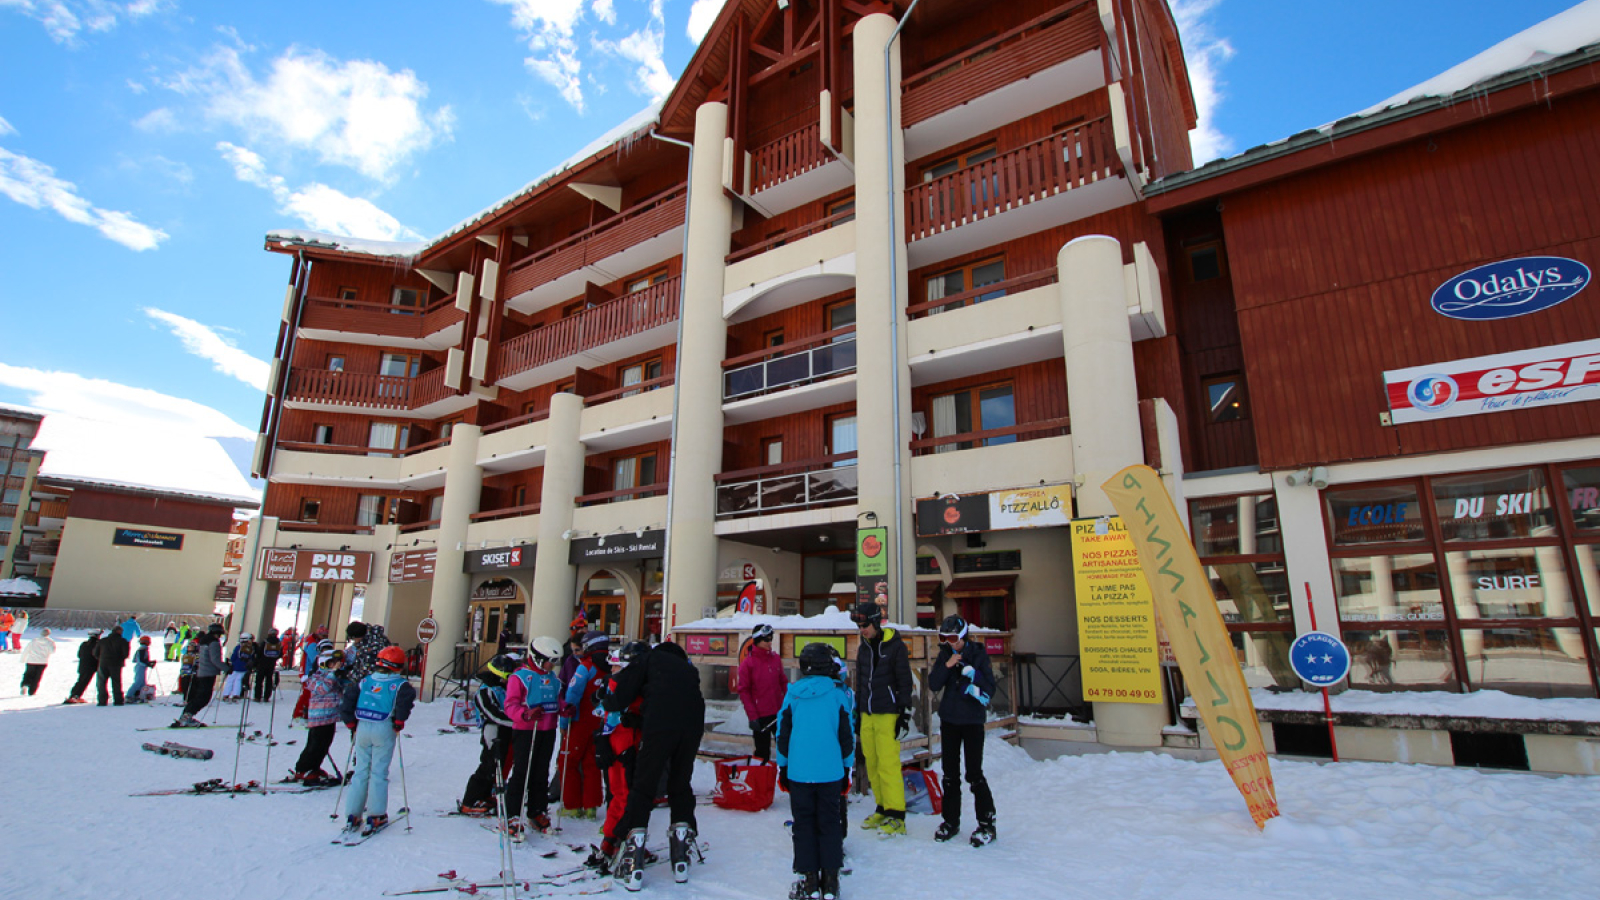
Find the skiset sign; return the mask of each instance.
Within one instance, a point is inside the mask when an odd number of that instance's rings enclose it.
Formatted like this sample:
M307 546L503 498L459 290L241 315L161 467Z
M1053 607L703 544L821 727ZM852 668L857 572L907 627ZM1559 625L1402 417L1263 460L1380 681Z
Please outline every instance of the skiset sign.
M1580 402L1600 398L1600 340L1589 340L1514 352L1451 361L1384 372L1384 382L1393 422L1399 424Z
M1535 313L1562 303L1583 290L1589 284L1591 273L1587 266L1575 260L1561 257L1527 257L1486 264L1454 276L1437 287L1431 297L1431 305L1436 312L1451 318L1470 321L1492 321Z

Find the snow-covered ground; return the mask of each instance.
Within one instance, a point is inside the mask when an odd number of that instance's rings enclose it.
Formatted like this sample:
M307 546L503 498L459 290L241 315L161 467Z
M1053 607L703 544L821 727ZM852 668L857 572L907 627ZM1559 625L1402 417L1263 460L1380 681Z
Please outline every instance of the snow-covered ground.
M1023 750L992 741L985 751L999 810L999 842L983 849L933 843L934 817L912 815L909 838L884 840L855 828L845 845L855 871L843 881L845 898L1226 898L1240 900L1403 897L1592 898L1600 880L1600 780L1370 763L1325 764L1276 760L1273 767L1284 816L1257 832L1219 762L1193 763L1158 754L1112 753L1033 762ZM132 792L183 786L212 777L232 780L237 749L233 729L137 732L170 721L176 711L166 706L60 706L75 674L76 633L61 637L38 698L19 698L20 654L0 654L0 897L95 897L110 900L169 900L202 892L240 900L379 897L383 891L427 884L444 869L484 878L498 869L497 839L474 821L433 815L453 804L477 758L475 737L437 732L447 724L448 704L420 704L403 740L406 790L394 766L391 813L410 790L412 832L394 828L356 849L332 845L334 794L129 797ZM779 898L790 882L786 800L781 794L772 808L756 815L702 807L698 816L710 854L686 886L675 886L662 868L649 869L642 897ZM281 746L237 748L238 780L280 778L296 757L306 733L287 724L293 689L280 693L275 712L252 706L249 730L274 729ZM517 851L518 875L527 877L576 865L571 850L545 860L538 853L554 846L535 840ZM146 741L178 740L217 751L212 761L174 759L140 751ZM594 826L568 821L562 841L588 843ZM665 842L666 811L652 818L652 846ZM703 763L695 776L697 792L712 788L712 769ZM217 719L236 724L242 707L227 703ZM174 685L177 664L160 665L162 684ZM870 801L855 801L852 822L871 812ZM342 766L350 744L341 734L334 750Z

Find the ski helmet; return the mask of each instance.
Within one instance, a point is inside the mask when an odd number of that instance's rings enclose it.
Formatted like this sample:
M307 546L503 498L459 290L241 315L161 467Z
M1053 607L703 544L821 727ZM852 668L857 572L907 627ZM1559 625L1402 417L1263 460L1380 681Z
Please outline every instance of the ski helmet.
M254 640L253 634L249 632L244 632L240 634L239 639L240 642L250 641Z
M951 615L944 619L939 628L939 633L942 639L953 637L964 640L968 636L969 627L967 622L958 615Z
M642 641L633 641L623 646L618 653L619 660L626 665L644 657L651 649L649 643Z
M377 667L398 671L406 665L407 659L406 652L400 647L392 645L380 650L377 657Z
M225 629L221 623L213 622L207 627L207 632L214 635L221 635L225 633Z
M828 646L820 642L813 642L804 647L799 656L799 662L802 675L807 676L824 676L831 677L836 673L837 669L833 655Z
M581 645L582 652L587 655L597 650L604 650L609 646L610 640L608 635L599 631L589 631L583 637Z
M342 650L336 650L330 649L319 653L317 662L321 667L330 669L336 666L342 665L345 661L345 656Z
M151 645L151 638L148 636L141 636L138 641L143 645Z
M868 624L879 625L883 618L883 611L875 602L862 602L857 605L851 615L851 619L856 625L861 626Z
M552 661L560 658L562 654L560 642L554 638L546 636L541 636L533 640L528 647L529 653L533 658L548 661Z
M481 681L493 687L503 686L513 672L521 666L522 658L520 654L507 653L495 656L478 676Z
M752 630L751 637L751 641L771 641L774 637L774 631L771 625L764 623L758 625Z
M325 639L320 641L316 644L316 649L319 656L330 653L335 649L334 643L330 640Z

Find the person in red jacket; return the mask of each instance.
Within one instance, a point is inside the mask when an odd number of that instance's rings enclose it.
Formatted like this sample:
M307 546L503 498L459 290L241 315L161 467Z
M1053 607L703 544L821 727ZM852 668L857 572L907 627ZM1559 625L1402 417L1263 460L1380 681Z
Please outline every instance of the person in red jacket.
M566 730L561 766L563 777L561 795L562 808L576 819L594 818L603 800L601 778L594 756L594 737L602 722L594 713L596 692L609 676L609 636L599 630L584 634L581 647L581 660L563 694L561 727Z
M780 658L770 649L775 635L772 626L762 623L752 631L750 652L738 666L736 683L749 722L755 745L754 755L764 762L771 760L771 745L776 722L787 692L787 681Z

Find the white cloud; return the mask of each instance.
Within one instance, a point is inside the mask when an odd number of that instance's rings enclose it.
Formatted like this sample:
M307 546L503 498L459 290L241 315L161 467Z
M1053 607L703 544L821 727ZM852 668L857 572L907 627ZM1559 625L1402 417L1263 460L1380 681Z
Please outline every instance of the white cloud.
M131 20L150 16L171 6L166 0L136 0L126 3L119 3L108 0L0 0L0 7L11 8L40 22L52 39L58 43L74 45L81 31L105 32L114 28L124 18Z
M166 325L180 340L189 353L211 362L215 369L259 390L265 391L270 370L270 364L247 353L222 336L213 328L192 319L156 308L146 307L141 310L148 316Z
M179 128L177 118L170 108L162 107L156 109L134 121L134 126L141 130L154 133L170 133L175 131Z
M55 412L117 424L143 426L154 431L169 430L212 437L254 438L255 432L216 409L194 401L148 389L62 371L48 371L0 363L0 384L27 393L29 405L47 412Z
M387 181L415 155L451 138L455 116L448 105L429 111L423 107L430 88L408 69L392 73L383 63L367 60L340 61L320 51L292 48L272 62L264 78L258 79L245 63L240 47L216 47L201 64L164 81L164 86L181 94L204 98L208 117L242 128L252 141L316 153L323 163L346 166L376 180Z
M670 92L674 82L664 63L664 25L661 0L650 0L651 17L648 25L614 42L596 41L596 50L612 53L636 64L633 82L634 90L656 101Z
M138 222L130 213L100 209L78 194L76 185L55 176L53 168L39 161L0 148L0 194L33 209L48 208L69 221L93 227L106 237L136 251L153 249L169 237L164 231Z
M724 3L724 0L694 0L689 14L686 31L687 35L691 42L697 45L701 42L713 24Z
M217 143L217 149L232 166L238 180L263 188L272 194L280 212L295 217L309 229L338 235L379 240L421 240L423 236L364 198L352 197L324 184L314 182L298 189L292 189L282 176L269 173L262 158L253 151L225 141Z
M614 25L616 22L616 15L613 0L593 0L591 9L597 18L609 25Z
M529 70L555 87L564 99L581 113L584 101L580 78L582 68L574 31L583 14L585 0L490 0L495 3L511 7L512 25L521 32L532 54L523 60ZM597 8L597 18L602 15Z
M1220 0L1173 0L1172 8L1185 50L1185 60L1196 105L1198 125L1189 135L1195 166L1229 154L1234 148L1233 140L1218 129L1214 120L1215 109L1225 98L1220 69L1236 52L1227 39L1216 35L1208 18Z
M16 129L4 118L0 116L0 136L16 133Z

